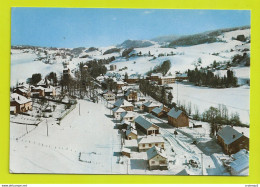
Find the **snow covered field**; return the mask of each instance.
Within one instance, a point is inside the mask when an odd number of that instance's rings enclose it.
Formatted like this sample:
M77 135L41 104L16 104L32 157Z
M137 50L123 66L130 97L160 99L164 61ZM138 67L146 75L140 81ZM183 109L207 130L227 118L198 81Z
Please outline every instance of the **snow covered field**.
M192 105L193 112L194 110L194 105L196 105L201 113L208 109L211 106L216 107L220 104L224 105L228 108L229 114L236 112L240 115L240 118L243 123L249 124L250 120L250 87L245 85L240 87L235 88L215 89L217 88L200 87L189 84L182 82L184 83L178 83L172 84L173 88L172 92L174 97L173 101L177 103L177 99L180 103L188 105L189 101Z

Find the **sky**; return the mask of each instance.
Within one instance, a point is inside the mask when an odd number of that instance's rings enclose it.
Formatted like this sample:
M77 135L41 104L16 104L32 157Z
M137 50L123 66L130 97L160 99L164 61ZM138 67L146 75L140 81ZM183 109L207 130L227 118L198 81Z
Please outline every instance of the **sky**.
M188 35L216 29L250 25L250 11L246 10L188 10L166 9L105 9L83 8L12 8L11 27L11 45L30 45L46 47L64 47L68 48L81 47L89 47L93 46L97 47L115 45L119 44L128 39L139 40L148 40L159 36L170 35Z

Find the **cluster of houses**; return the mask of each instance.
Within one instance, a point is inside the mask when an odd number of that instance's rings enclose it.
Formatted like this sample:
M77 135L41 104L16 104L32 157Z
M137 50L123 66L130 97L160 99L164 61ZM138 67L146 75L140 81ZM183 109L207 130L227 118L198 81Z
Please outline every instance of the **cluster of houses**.
M10 94L10 113L12 114L23 113L29 111L27 110L32 110L32 100L31 98L53 97L57 96L56 95L56 91L55 87L51 85L49 80L46 78L44 78L35 85L30 85L24 82L20 83L19 82L15 89L14 87L13 93Z

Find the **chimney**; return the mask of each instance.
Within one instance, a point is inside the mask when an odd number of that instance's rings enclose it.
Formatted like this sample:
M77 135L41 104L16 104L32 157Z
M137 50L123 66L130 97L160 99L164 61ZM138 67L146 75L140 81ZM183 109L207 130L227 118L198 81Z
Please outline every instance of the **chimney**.
M20 97L18 95L18 100L20 100Z
M233 139L237 136L233 135Z

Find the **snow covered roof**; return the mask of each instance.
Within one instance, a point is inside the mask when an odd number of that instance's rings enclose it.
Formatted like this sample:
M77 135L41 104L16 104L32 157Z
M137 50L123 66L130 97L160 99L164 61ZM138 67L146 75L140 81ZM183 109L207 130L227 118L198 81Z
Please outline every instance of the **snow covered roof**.
M48 86L50 87L44 89L45 92L53 92L54 89L56 89L52 86Z
M121 125L126 124L131 126L131 122L124 120L122 120L121 124L120 122Z
M184 169L182 170L178 173L175 175L191 175L186 171L188 170Z
M217 135L221 137L224 141L224 143L228 145L235 141L244 135L240 133L230 126L227 126L218 131Z
M231 158L237 159L241 156L249 153L248 152L248 151L244 149L241 149L240 151L230 156L233 157Z
M111 91L110 90L105 93L103 94L106 95L116 95Z
M119 107L129 106L133 106L131 103L123 99L118 99L114 104L114 106Z
M188 76L187 73L182 73L184 74L176 74L176 77L179 77L177 78L182 77L183 78Z
M155 112L153 113L158 114L163 111L162 107L157 107L153 109L152 112Z
M122 152L129 153L131 153L131 149L127 148L124 147L122 150Z
M38 86L33 88L39 90L37 89L42 90L43 90L45 89L41 86Z
M154 126L154 124L148 121L141 116L138 116L135 120L135 122L142 126L143 128L147 129L151 127L153 124Z
M120 85L124 85L124 82L122 81L117 81L117 84Z
M237 173L239 173L245 169L249 168L249 155L247 154L245 154L241 156L237 159L230 163L230 167L233 168L231 169Z
M157 77L162 77L162 73L153 73L152 72L151 77L159 76Z
M172 117L176 119L181 115L182 111L181 110L177 110L173 107L167 114L167 115Z
M50 84L50 81L46 78L43 79L36 84L38 85L46 85Z
M164 143L164 139L159 135L149 135L147 136L146 136L142 138L138 139L138 144L145 143Z
M126 136L127 136L131 133L135 134L136 135L137 135L137 131L136 130L132 130L128 129L130 130L126 130Z
M150 101L148 101L142 105L145 105L143 106L150 107L158 107L160 105Z
M148 150L147 150L146 154L147 152L147 159L149 160L153 158L158 155L159 155L167 159L167 156L164 150L159 148L155 146L154 146Z
M24 89L22 88L18 88L13 91L16 91L18 90L23 93L27 93L28 92Z
M10 99L11 101L15 101L20 104L24 104L33 101L30 99L28 99L25 97L16 93L12 93L10 96Z
M125 94L125 96L129 96L132 92L136 92L130 88L129 88Z
M116 112L120 113L125 112L125 110L121 108L117 107L111 110L114 112Z
M120 118L129 117L134 117L134 113L130 111L128 112L122 112L120 116L122 117Z

